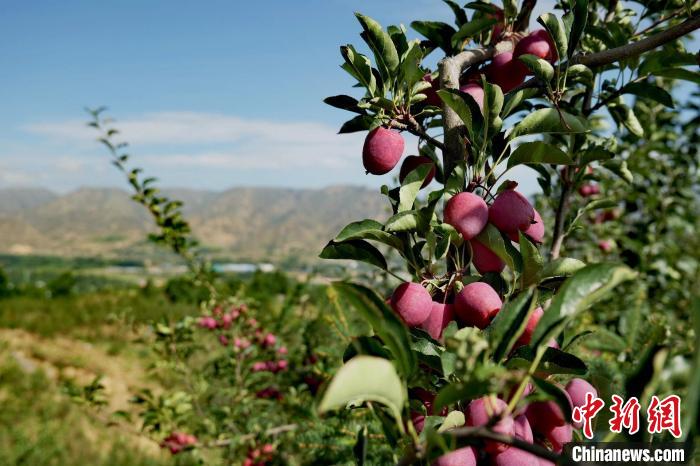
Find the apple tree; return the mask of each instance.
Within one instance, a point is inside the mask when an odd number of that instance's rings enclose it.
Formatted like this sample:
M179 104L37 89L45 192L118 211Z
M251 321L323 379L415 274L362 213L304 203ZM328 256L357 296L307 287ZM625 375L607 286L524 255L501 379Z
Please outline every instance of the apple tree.
M393 214L384 220L366 219L348 224L322 249L322 259L365 261L396 282L390 294L370 282L336 282L328 294L346 312L364 317L372 330L356 336L345 353L345 362L323 394L318 409L323 413L344 408L369 409L383 426L384 441L392 447L398 464L476 465L485 462L501 465L551 464L560 460L563 444L582 437L580 423L572 421L572 411L583 404L586 393L609 395L613 390L632 386L633 371L614 374L580 343L591 335L584 322L596 322L602 334L624 342L629 336L606 330L602 316L619 317L642 306L641 301L618 299L623 290L654 288L650 268L636 244L624 245L641 260L611 260L588 251L610 252L614 246L592 236L591 218L601 217L630 234L643 234L639 222L664 219L667 212L659 190L672 185L669 177L688 174L687 163L697 172L697 117L688 124L682 140L672 136L681 115L672 110L674 88L682 94L700 81L697 56L685 49L684 37L700 27L700 11L694 1L632 2L574 0L557 3L557 11L540 15L535 29L529 31L535 1L504 1L502 6L476 0L463 6L444 0L454 14L454 24L425 20L410 23L421 38L411 39L405 26L383 26L358 12L363 48L349 44L341 47L342 67L356 82L357 94L327 97L326 103L354 114L340 129L340 133L367 131L361 159L366 173L380 176L398 168L398 185L381 187ZM530 167L542 190L534 206L509 176L515 166ZM651 215L643 198L635 226L619 210L626 196L650 196L662 203ZM685 438L692 438L700 382L695 378L687 389ZM357 438L358 463L363 464L370 441L361 430ZM696 180L689 177L678 196L697 197ZM668 170L653 174L658 152L677 155L662 158ZM604 192L607 182L627 184L616 196ZM687 324L690 314L700 326L698 307L678 317ZM605 438L607 425L599 421L595 431L598 439ZM630 367L646 356L627 351ZM405 134L417 137L417 147L406 148ZM645 194L633 194L635 183L645 183ZM658 377L634 379L658 387ZM439 53L436 70L428 67ZM622 324L620 332L639 327ZM669 149L671 140L684 142Z

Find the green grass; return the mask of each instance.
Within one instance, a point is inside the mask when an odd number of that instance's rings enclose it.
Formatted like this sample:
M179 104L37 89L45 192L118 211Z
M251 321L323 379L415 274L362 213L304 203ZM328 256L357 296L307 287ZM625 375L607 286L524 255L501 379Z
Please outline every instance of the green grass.
M145 294L135 289L101 291L52 299L40 299L29 296L17 296L0 300L0 326L7 328L20 328L43 336L68 335L78 332L82 335L87 335L89 339L101 339L110 334L101 331L101 326L117 324L123 328L165 318L174 319L198 312L196 305L170 302L160 293Z
M154 449L149 453L137 447L134 439L121 434L92 419L89 413L60 393L59 388L40 371L28 372L20 367L8 351L0 351L0 403L3 407L0 411L0 466L76 466L80 465L101 466L160 466L173 463Z

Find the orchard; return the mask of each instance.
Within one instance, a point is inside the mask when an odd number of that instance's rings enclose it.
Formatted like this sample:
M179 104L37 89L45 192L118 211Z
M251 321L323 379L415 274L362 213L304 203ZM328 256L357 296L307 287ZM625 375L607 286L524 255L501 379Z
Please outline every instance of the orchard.
M700 11L693 1L633 2L571 0L531 22L535 1L460 4L443 0L455 23L421 20L386 28L368 16L356 14L363 46L341 45L342 68L354 81L354 95L329 96L324 102L353 114L339 133L364 132L364 145L357 148L357 168L369 177L390 174L397 182L380 187L392 213L383 219L361 219L346 226L320 252L321 259L359 261L372 268L356 279L336 282L324 289L328 312L293 327L289 313L270 318L256 314L256 303L222 293L176 202L159 195L152 180L130 166L112 125L97 109L92 123L134 191L134 199L147 208L159 230L151 236L187 260L194 282L210 291L198 317L154 326L163 372L188 380L188 391L140 394L145 430L178 459L187 455L212 464L394 464L519 466L561 464L566 443L585 441L677 442L692 446L698 434L700 305L692 283L699 270L690 250L697 246L698 51L686 51L687 37L700 27ZM652 395L682 398L681 435L648 431L645 418L637 432L610 432L608 407L614 394L638 398L644 415ZM594 397L607 402L588 432L581 414ZM514 178L513 172L525 173L542 188L534 198ZM334 350L313 341L330 327L340 328ZM674 260L661 263L665 247ZM288 310L298 302L290 291Z

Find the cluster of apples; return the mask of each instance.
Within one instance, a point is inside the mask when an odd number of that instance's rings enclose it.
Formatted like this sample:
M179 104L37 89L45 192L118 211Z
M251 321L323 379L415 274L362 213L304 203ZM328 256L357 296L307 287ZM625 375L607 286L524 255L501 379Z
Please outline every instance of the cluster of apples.
M193 448L197 443L197 438L193 435L181 432L173 432L160 443L161 448L167 448L173 456L187 449Z
M269 464L273 461L274 457L275 447L271 444L265 444L260 447L252 448L254 449L249 450L247 455L242 464L242 466L264 466Z
M444 222L453 226L470 245L472 252L472 263L479 273L495 272L499 273L505 268L505 263L485 245L478 241L477 237L490 222L513 241L518 241L521 232L535 243L541 243L545 232L544 225L541 217L524 195L515 190L516 185L512 183L498 195L490 206L479 196L471 192L458 193L448 201L444 211ZM465 285L452 302L435 302L428 290L418 283L410 282L403 283L396 288L390 299L390 305L407 325L415 327L420 326L435 339L439 339L445 327L456 317L463 325L473 326L484 329L499 312L503 304L498 292L487 283L477 281ZM543 312L539 306L533 313L519 342L524 345L528 343Z
M559 405L553 401L539 401L530 403L518 411L510 413L505 399L494 396L487 396L470 401L464 410L466 425L471 427L488 426L495 432L522 440L528 443L539 445L561 454L564 444L572 441L574 428L581 428L580 424L573 424L568 423ZM549 466L553 463L516 447L493 441L485 441L483 450L478 450L472 446L464 447L443 455L434 462L432 466L476 466L480 457L488 457L490 464L497 466ZM597 390L584 379L574 378L564 387L558 386L569 402L571 408L584 406L587 392L597 397ZM528 386L526 393L532 392L532 387Z
M531 74L529 70L519 57L528 54L553 62L557 61L557 53L550 35L545 30L541 29L531 33L519 41L512 52L503 52L495 55L490 63L483 69L483 73L489 82L500 86L503 92L508 92L523 83L526 77ZM363 149L363 162L366 172L375 175L382 175L388 173L397 165L401 158L405 147L405 142L399 131L380 126L370 131L366 137ZM466 83L460 87L460 90L472 96L479 106L483 109L484 92L479 74L473 73L466 78ZM435 82L432 75L428 73L422 78L433 85L425 91L426 97L425 101L427 105L441 106L442 102L437 93L440 84ZM426 163L433 163L428 157L420 156L410 156L405 159L401 169L400 178L404 177L419 165ZM432 179L434 168L428 178Z

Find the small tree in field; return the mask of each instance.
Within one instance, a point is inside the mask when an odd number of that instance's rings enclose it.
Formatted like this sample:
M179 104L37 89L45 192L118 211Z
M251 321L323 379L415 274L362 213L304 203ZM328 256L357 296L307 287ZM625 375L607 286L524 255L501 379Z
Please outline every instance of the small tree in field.
M581 436L580 424L572 421L572 410L583 405L586 392L610 394L612 383L575 353L575 343L589 334L576 323L638 273L630 267L612 262L588 263L564 255L567 237L586 227L587 216L617 208L620 200L602 194L596 180L611 174L632 183L629 141L652 141L660 135L649 114L674 105L670 90L675 79L697 83L700 75L684 66L697 64L697 57L685 50L680 37L700 27L697 4L636 2L636 9L627 9L615 2L575 1L559 3L562 14L546 13L537 19L542 29L527 31L534 2L505 1L502 7L479 1L467 3L464 8L449 0L443 0L455 13L455 26L433 21L414 21L410 26L425 38L411 41L402 25L383 28L371 18L357 14L371 59L352 45L341 46L342 67L365 93L358 99L345 94L327 98L326 103L357 114L339 132L368 131L361 157L367 174L386 174L401 164L398 187L382 186L394 214L385 221L363 220L347 225L323 250L321 258L363 260L402 281L387 300L367 286L343 282L333 285L333 299L363 315L372 326L372 338L357 340L355 354L338 372L320 403L321 412L367 402L378 415L402 465L435 460L437 465L460 464L526 465L558 460L563 444ZM524 164L535 170L543 190L540 213L507 177L511 168ZM695 424L697 382L689 388L688 427ZM417 152L404 158L404 132L418 136ZM443 55L436 70L427 69L423 60L435 52ZM434 177L438 188L422 193ZM618 127L612 135L606 127L611 121ZM400 266L386 258L399 257Z

